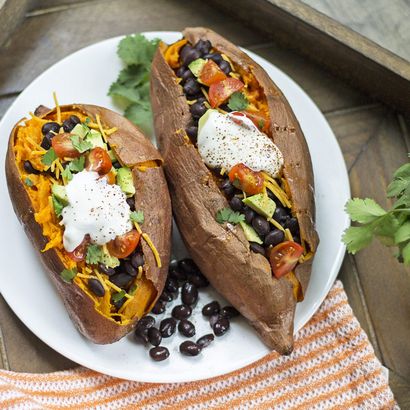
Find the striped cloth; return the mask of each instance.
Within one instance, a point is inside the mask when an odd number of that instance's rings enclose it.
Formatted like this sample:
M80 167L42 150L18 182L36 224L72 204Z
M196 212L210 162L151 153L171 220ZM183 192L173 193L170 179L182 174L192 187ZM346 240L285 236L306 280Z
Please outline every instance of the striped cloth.
M186 383L152 384L127 381L114 378L83 368L47 374L31 374L0 371L0 409L7 409L210 409L310 409L398 409L380 363L376 357L365 333L361 328L348 303L346 295L340 282L336 282L328 296L312 319L296 336L294 353L286 358L273 353L253 364L232 373L204 381Z

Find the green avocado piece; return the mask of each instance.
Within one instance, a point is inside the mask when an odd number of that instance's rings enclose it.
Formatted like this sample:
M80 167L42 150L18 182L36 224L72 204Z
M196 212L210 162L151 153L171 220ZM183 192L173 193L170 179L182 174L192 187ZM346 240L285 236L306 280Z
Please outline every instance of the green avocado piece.
M61 204L65 206L68 205L68 199L65 186L56 184L53 184L52 189L52 193Z
M117 171L116 180L118 185L119 185L124 193L129 197L134 195L136 191L135 190L131 169L124 167L117 169Z
M101 263L108 267L113 268L114 268L120 265L120 263L119 259L106 253L104 253L102 254Z
M204 65L205 65L206 61L204 59L200 58L198 58L190 63L188 66L188 67L195 76L195 77L199 77Z
M84 126L83 124L79 123L72 129L71 134L77 135L81 138L84 138L89 130L88 127Z
M209 109L199 118L198 125L198 134L203 126L204 126L207 121L209 116L214 112L218 112L217 110L213 109Z
M107 150L107 146L105 142L103 140L101 133L95 130L92 130L86 135L85 140L86 141L90 142L92 146L92 148L99 147L103 148L103 149Z
M261 215L267 218L272 218L276 208L275 202L266 195L262 194L257 194L243 199L243 203L250 207L256 212Z
M107 151L109 152L108 153L110 158L112 162L112 163L117 162L117 159L112 149L111 149Z
M243 230L246 238L249 242L255 242L259 244L263 244L263 242L262 240L252 226L251 226L245 222L241 221L239 223Z

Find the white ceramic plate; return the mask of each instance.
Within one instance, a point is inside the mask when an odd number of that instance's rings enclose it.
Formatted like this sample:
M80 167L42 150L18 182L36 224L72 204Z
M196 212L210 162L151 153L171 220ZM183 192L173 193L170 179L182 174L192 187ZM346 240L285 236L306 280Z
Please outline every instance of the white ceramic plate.
M165 340L163 344L170 349L171 356L166 362L156 363L149 358L148 349L134 343L131 335L112 345L101 346L90 343L79 334L70 320L60 298L44 272L37 256L14 214L8 195L4 170L4 161L9 133L15 123L40 104L53 106L52 92L57 91L60 104L79 103L91 103L118 110L106 93L110 85L116 78L121 67L116 51L120 36L87 47L65 58L47 70L30 84L13 103L0 123L1 146L0 191L1 202L0 217L2 228L0 232L0 286L2 294L12 309L31 331L47 344L63 355L80 364L103 373L126 379L149 382L180 382L209 378L235 370L251 363L267 354L268 350L242 318L233 320L231 330L208 347L200 356L193 358L184 357L177 351L181 338L177 336ZM246 52L263 67L282 90L293 108L305 134L313 162L316 189L317 227L321 241L315 260L311 279L304 301L297 306L295 325L296 332L310 319L325 297L336 277L346 250L340 240L342 232L350 223L342 208L350 195L348 178L344 161L334 134L318 108L299 86L285 74L265 60L251 52ZM201 316L202 305L215 298L222 300L212 289L208 288L200 292L200 302L195 309L192 320L196 324L198 337L211 331L209 325ZM158 37L168 43L176 41L181 35L176 32L151 32L144 34L149 38ZM182 243L175 231L174 238L174 256L179 257L185 254Z

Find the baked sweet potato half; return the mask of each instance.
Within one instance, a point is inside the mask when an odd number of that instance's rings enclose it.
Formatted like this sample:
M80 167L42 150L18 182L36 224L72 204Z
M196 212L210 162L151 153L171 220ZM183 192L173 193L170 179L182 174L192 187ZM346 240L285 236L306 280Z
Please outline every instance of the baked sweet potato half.
M9 192L15 212L26 233L39 253L43 265L57 289L73 322L82 334L95 343L106 344L115 342L128 333L142 316L150 311L161 293L166 279L170 254L171 206L160 155L139 129L122 116L102 107L78 104L58 107L51 110L41 106L31 116L18 122L11 132L5 166Z
M151 79L151 97L154 114L154 125L170 191L174 215L184 241L196 263L212 284L252 325L266 344L282 354L289 354L293 348L293 323L296 304L302 299L308 285L313 260L318 244L318 236L315 230L314 184L311 161L307 145L297 120L284 96L262 68L243 52L221 36L206 28L186 28L182 40L170 45L161 43L153 60Z

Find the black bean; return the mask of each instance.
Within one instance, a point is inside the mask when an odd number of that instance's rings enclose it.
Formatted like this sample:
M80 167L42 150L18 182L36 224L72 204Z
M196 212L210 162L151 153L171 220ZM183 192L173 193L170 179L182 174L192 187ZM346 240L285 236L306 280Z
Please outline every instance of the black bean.
M200 86L198 82L194 79L189 78L185 83L183 87L184 93L189 96L193 96L199 93L200 91Z
M112 164L115 169L118 169L122 167L121 163L117 161L113 162Z
M252 224L253 218L255 217L256 213L251 208L247 207L245 209L245 219L246 223L251 224Z
M178 292L178 282L176 279L169 277L168 277L165 284L165 289L167 292L172 293Z
M274 246L280 243L284 240L284 232L278 229L275 228L269 232L265 237L264 240L264 244L267 246Z
M251 251L256 252L254 253L259 253L263 255L265 255L265 249L259 244L255 242L248 242L250 243L250 247Z
M88 285L90 289L96 296L101 297L105 295L105 291L104 287L101 282L97 279L89 279L88 281Z
M270 229L270 225L268 221L260 215L256 215L253 219L252 221L252 225L255 230L259 235L263 237L269 233Z
M196 356L201 352L202 348L201 346L194 342L190 341L186 341L182 343L181 344L179 348L179 349L182 354L188 356Z
M234 195L235 189L235 188L228 179L226 179L221 183L220 188L228 198Z
M229 202L230 207L235 211L240 212L243 210L244 205L241 199L235 196L231 198Z
M29 160L25 160L27 161L24 161L24 169L27 173L31 174L35 174L36 175L40 174L40 171L36 169L35 169Z
M135 200L134 195L133 197L127 198L126 201L129 206L131 211L135 211Z
M195 263L191 258L187 258L180 260L178 266L181 269L188 275L190 275L199 272L199 269Z
M284 227L289 229L293 235L295 235L299 233L299 227L297 219L295 217L291 217L291 218L285 221Z
M52 144L52 142L51 142L54 135L51 133L49 133L44 136L40 145L43 149L47 150L51 148Z
M100 262L98 266L99 268L99 269L102 273L107 275L110 276L114 275L116 273L115 269L107 266L101 263Z
M144 327L140 326L142 327L136 327L134 334L134 337L137 342L141 344L146 345L148 342L148 328Z
M199 345L203 348L204 348L210 345L214 339L214 335L212 334L207 334L198 339L196 343Z
M181 77L182 79L182 84L186 84L184 83L189 79L193 79L195 78L193 74L190 69L186 69L184 73L183 73Z
M195 102L200 103L202 103L206 101L206 99L203 95L202 93L196 100L198 100Z
M151 311L154 314L160 314L164 312L166 307L166 302L159 300L158 300L154 306Z
M213 315L212 315L209 320L209 322L212 329L214 325L218 320L219 320L221 316L218 314L220 313Z
M212 328L213 328L214 334L217 336L221 336L226 333L229 329L230 328L230 324L229 320L225 317L220 317L215 323Z
M182 61L184 65L188 66L191 62L201 57L201 53L190 45L186 45L181 49L180 56Z
M177 321L174 318L170 317L170 318L163 319L160 324L160 331L163 338L167 338L171 336L171 335L175 333Z
M72 122L71 122L70 118L69 118L64 121L63 122L63 127L64 131L68 133L72 131L76 124L75 124Z
M198 127L196 126L189 126L186 128L186 132L188 136L196 141L198 132Z
M210 51L212 47L211 42L208 40L204 40L200 39L195 45L195 49L199 51L202 54L208 54Z
M195 285L191 283L188 282L183 285L181 295L182 302L187 305L193 305L197 302L198 298L198 291Z
M126 298L124 297L118 300L113 300L111 297L111 301L112 303L116 308L118 310L122 307L126 300Z
M131 259L131 263L134 268L139 269L137 268L144 265L144 259L143 254L139 252L136 252L132 254Z
M222 316L229 319L239 316L240 314L237 309L232 306L226 306L222 308L220 312L221 316Z
M176 76L180 78L181 78L185 71L187 70L186 67L183 66L179 67L176 71Z
M231 71L231 67L229 63L225 60L223 60L218 64L221 69L224 73L228 75Z
M78 116L74 115L71 115L69 118L69 119L74 125L74 126L80 123L81 123L81 122Z
M42 134L45 135L49 133L49 132L58 133L59 133L60 127L60 125L56 122L47 122L49 123L45 123L42 127Z
M214 53L210 53L212 54L207 54L202 57L205 59L210 59L214 61L214 62L218 64L219 63L224 60L223 59L221 55L222 54Z
M158 346L150 349L149 353L151 358L155 361L162 361L168 358L170 353L169 354L169 350L166 347L162 346Z
M179 320L186 319L191 316L192 310L190 306L184 305L178 305L174 307L172 311L172 315L175 319Z
M210 317L219 313L220 309L220 305L218 301L212 301L204 306L202 310L202 314L205 316Z
M195 327L193 323L186 319L182 319L179 323L178 326L178 330L183 336L190 337L194 336L196 332Z
M199 118L203 116L201 115L204 115L207 110L207 109L203 103L197 102L193 104L192 104L190 108L190 111L192 115L194 118Z
M124 289L127 288L130 283L133 279L134 278L126 273L116 273L116 274L110 277L110 281L119 287Z
M178 260L174 259L172 259L169 264L169 272L174 269L178 267L178 262L179 264Z
M185 281L187 278L186 273L180 268L177 267L170 269L169 274L170 277L175 279L181 282Z
M274 213L273 218L274 219L278 222L282 224L286 219L288 215L287 211L283 207L279 206L277 206Z
M164 290L160 296L159 300L166 302L169 302L173 300L173 299L172 295L168 292Z
M209 282L206 277L199 272L196 273L191 275L190 274L188 281L193 284L198 288L200 288L207 287L209 284Z
M143 317L137 322L137 328L140 327L147 328L147 329L155 325L155 320L153 316L148 315Z
M126 261L124 264L124 268L127 274L134 277L137 275L137 269L132 265L130 261Z
M161 332L157 328L153 327L152 327L148 329L148 333L147 334L149 342L154 346L159 346L162 340Z

